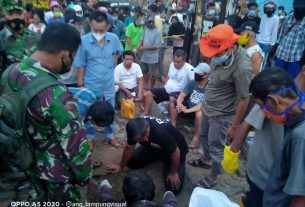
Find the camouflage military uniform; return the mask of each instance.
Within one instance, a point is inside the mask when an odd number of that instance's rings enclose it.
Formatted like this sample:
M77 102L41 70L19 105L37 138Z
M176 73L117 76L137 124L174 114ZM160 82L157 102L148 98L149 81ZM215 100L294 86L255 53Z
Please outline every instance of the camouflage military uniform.
M0 54L1 52L0 61L0 75L2 70L12 63L19 62L29 55L36 51L38 42L40 38L41 37L37 34L28 30L29 29L24 29L22 35L13 35L13 33L9 30L7 26L5 26L3 30L0 31Z
M92 174L91 157L88 143L86 137L86 133L79 112L75 98L73 96L64 85L55 85L47 88L40 92L30 103L27 110L26 123L27 130L33 141L34 148L41 149L36 154L36 162L33 169L34 173L42 182L47 195L47 200L52 201L59 201L63 202L68 200L76 202L80 200L80 190L78 186L83 186L87 184ZM59 76L41 67L39 63L27 57L21 64L17 64L9 76L9 83L12 88L19 90L28 82L42 75L50 75L59 78Z

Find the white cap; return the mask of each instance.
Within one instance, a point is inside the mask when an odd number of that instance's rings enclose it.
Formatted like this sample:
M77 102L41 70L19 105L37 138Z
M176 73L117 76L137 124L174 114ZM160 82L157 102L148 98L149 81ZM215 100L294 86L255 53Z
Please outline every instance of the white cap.
M195 71L195 73L201 74L205 73L209 74L210 72L210 66L206 63L199 63L197 67L196 67L194 71Z

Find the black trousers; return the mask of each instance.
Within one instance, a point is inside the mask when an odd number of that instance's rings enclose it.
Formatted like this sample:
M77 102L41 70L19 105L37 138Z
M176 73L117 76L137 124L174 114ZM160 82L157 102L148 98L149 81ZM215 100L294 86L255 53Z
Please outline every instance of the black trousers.
M151 163L157 161L162 161L164 165L163 174L165 188L167 191L171 191L175 194L176 194L180 193L183 187L185 174L185 161L186 157L185 155L180 157L180 163L177 172L181 183L179 189L173 189L170 182L167 182L166 179L171 169L171 160L170 155L166 154L161 150L157 149L152 149L141 145L141 146L137 147L132 157L129 161L128 163L128 167L132 169L138 169L142 168Z
M247 179L249 186L249 191L246 192L245 207L262 207L262 204L264 191L262 190L255 184L250 180L248 176L247 175Z

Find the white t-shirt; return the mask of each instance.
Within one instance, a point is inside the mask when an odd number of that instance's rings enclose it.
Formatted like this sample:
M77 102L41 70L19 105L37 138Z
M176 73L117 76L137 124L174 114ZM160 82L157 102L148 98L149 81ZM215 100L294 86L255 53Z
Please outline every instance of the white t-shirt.
M189 82L189 81L194 79L194 67L188 63L185 63L183 67L182 68L178 70L174 67L174 63L171 63L169 69L168 76L169 78L167 82L164 87L167 93L177 92L181 92L187 85Z
M38 33L38 29L40 28L37 28L32 22L28 27L29 30L34 32L37 33ZM46 27L45 24L42 23L41 26L40 30L40 34L41 34L45 31Z
M143 77L143 75L139 64L135 63L133 63L130 69L126 69L123 64L124 63L121 63L115 67L114 75L115 83L118 84L122 83L123 86L127 89L132 89L136 87L137 85L137 78L139 78Z
M265 14L263 17L262 15L261 22L259 28L260 33L258 34L256 38L258 43L269 44L273 45L276 43L278 30L279 22L277 15L275 15L272 17L267 17Z

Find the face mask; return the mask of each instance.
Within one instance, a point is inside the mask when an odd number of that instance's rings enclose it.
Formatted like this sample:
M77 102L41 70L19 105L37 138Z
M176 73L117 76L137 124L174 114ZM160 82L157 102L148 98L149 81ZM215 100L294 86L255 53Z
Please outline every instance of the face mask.
M74 60L74 59L71 54L70 52L69 55L69 56L71 60L71 64L70 65L66 65L63 60L63 56L61 60L62 65L61 69L59 73L61 75L66 73L70 71L71 66Z
M248 16L251 17L256 17L256 10L249 10Z
M295 19L299 21L303 19L305 15L305 8L295 8L294 11L294 15Z
M280 15L279 18L281 20L285 18L285 16L284 15Z
M135 13L134 12L130 12L130 16L133 17L135 16Z
M25 25L25 21L20 19L15 19L11 20L7 20L6 24L13 30L17 32L21 30L24 26Z
M294 107L299 103L299 106L302 111L304 110L301 108L304 102L304 96L300 91L297 85L294 85L276 92L272 93L273 94L280 94L287 91L292 89L294 87L296 88L297 92L300 97L300 99L296 101L288 107L286 108L284 112L276 113L268 109L267 104L267 100L266 102L261 108L262 111L267 118L278 124L285 124L287 121L289 116L288 115L288 114L292 109Z
M238 44L242 46L244 46L248 43L249 39L249 32L248 34L247 32L243 34L238 41Z
M57 18L61 17L61 12L53 12L54 17Z
M143 19L140 21L140 25L143 26L145 25L145 21Z
M266 17L272 17L274 13L274 11L272 11L264 9L264 13L268 16Z
M100 42L105 36L105 33L100 34L102 33L96 33L92 32L92 36L98 41L96 42Z
M226 61L229 57L228 53L227 55L228 52L226 52L223 56L217 57L213 57L211 61L211 64L215 66L218 65L220 65Z
M195 81L199 82L200 81L204 79L202 74L195 73L194 76Z
M115 21L119 19L118 18L117 16L113 16L113 20Z
M214 10L209 10L208 13L209 16L215 16L216 12L216 10L212 9Z

